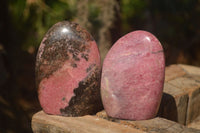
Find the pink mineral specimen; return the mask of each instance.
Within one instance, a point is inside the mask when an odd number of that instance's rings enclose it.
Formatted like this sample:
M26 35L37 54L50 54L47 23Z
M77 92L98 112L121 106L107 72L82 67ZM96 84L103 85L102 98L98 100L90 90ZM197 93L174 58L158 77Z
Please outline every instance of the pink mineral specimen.
M38 89L39 100L41 105L43 109L46 113L51 114L69 116L81 116L83 115L94 114L102 108L100 93L100 76L101 68L100 57L97 45L92 36L84 29L78 25L78 24L66 21L64 21L56 24L51 27L46 34L43 39L40 45L37 56L36 61L36 85Z
M148 32L144 31L135 31L130 33L129 33L118 40L113 46L108 53L104 61L103 65L101 83L101 95L103 103L106 113L110 116L115 118L135 120L140 120L149 119L155 117L157 113L161 100L163 88L164 81L164 77L165 61L164 56L163 49L159 41L155 36Z

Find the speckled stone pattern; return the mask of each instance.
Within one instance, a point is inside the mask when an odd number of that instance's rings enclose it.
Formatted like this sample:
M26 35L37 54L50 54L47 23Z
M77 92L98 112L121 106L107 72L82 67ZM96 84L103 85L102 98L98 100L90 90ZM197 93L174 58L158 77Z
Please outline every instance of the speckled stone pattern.
M159 107L162 95L164 81L165 63L163 49L159 41L155 36L148 32L144 31L135 31L130 33L129 33L118 40L113 46L108 53L105 59L103 64L101 84L101 94L104 107L106 112L109 116L122 119L139 120L149 119L155 117Z
M98 49L96 43L91 35L84 29L78 25L78 24L66 21L65 21L54 24L48 31L44 37L40 45L37 56L36 61L36 85L38 89L39 100L41 105L43 109L46 113L51 114L70 116L80 116L89 114L93 114L102 109L102 105L100 95L100 71L101 73L100 57Z

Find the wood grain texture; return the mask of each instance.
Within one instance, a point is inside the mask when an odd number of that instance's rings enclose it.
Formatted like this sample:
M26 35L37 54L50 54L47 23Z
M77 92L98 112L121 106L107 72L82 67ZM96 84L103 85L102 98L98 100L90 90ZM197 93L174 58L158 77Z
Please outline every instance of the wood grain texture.
M165 73L165 82L176 78L179 77L180 77L186 74L186 73L183 69L183 68L179 66L174 64L175 65L171 65L167 67L166 66Z
M179 123L184 125L186 121L187 108L188 104L189 97L188 94L183 91L183 90L168 83L165 83L164 86L164 91L160 107L158 115L167 119L178 122Z
M102 112L98 112L97 115L100 119L101 118L118 123L122 125L127 125L127 126L135 128L140 130L143 131L150 133L184 133L200 133L200 130L191 128L188 128L180 124L163 118L157 117L152 119L146 120L134 121L128 120L124 120L108 117L105 111L100 111Z
M95 116L89 116L89 115L81 117L67 117L52 115L48 115L46 114L42 111L40 111L33 116L32 121L32 129L34 133L145 133L142 131L140 131L136 129L129 127L125 125L121 125L117 123L111 122Z
M198 67L187 65L179 64L177 65L171 65L167 67L166 68L164 91L164 92L159 112L159 116L175 121L182 124L187 125L193 121L194 120L200 115L200 68Z
M200 116L196 118L193 122L188 125L186 126L190 128L195 128L200 130Z

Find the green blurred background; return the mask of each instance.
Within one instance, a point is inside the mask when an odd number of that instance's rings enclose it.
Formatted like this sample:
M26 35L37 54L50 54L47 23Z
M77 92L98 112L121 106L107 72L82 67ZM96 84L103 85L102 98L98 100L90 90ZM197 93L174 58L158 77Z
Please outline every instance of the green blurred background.
M99 47L101 53L102 61L109 49L116 40L127 33L136 30L145 30L154 34L161 42L165 51L166 65L177 63L192 64L190 65L200 66L200 0L116 0L1 0L0 3L0 133L17 133L15 132L24 133L31 132L31 119L32 115L41 109L37 98L37 94L35 86L35 79L34 75L35 59L38 47L46 31L54 24L59 21L66 20L77 22L91 33L95 39Z

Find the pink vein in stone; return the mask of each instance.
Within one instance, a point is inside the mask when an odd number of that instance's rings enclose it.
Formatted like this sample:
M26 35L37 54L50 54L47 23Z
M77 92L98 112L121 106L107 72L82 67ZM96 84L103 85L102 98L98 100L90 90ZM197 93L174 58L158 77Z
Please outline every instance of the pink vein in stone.
M74 68L71 65L71 61L67 60L61 68L56 71L50 76L49 77L44 79L40 82L39 89L39 97L40 103L43 108L44 111L49 114L55 114L59 115L60 113L60 109L64 109L68 105L71 98L75 95L73 91L74 91L74 89L78 87L80 81L85 80L83 79L87 77L87 73L86 70L91 64L95 64L100 67L100 58L97 46L96 45L95 41L94 41L93 41L87 43L90 43L90 48L89 59L87 62L85 59L81 58L79 59L81 60L76 62L77 66L78 67Z
M138 120L147 119L151 118L155 116L159 106L162 93L163 84L164 80L164 67L165 67L163 54L162 47L157 39L148 33L144 34L137 34L132 35L133 33L127 35L118 40L107 55L104 61L103 68L101 90L103 98L104 107L109 115L110 116L118 118ZM140 31L136 32L140 33Z

